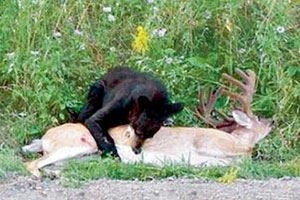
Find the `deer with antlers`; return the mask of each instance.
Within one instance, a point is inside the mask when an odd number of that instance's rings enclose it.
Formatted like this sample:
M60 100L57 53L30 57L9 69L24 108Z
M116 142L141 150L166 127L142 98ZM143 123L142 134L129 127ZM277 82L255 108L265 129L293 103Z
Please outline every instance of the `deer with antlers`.
M243 155L250 155L256 143L267 136L271 131L274 121L270 119L262 119L253 114L250 105L253 99L255 92L255 86L256 76L254 72L250 70L244 72L238 69L235 72L242 78L242 82L224 73L223 78L228 82L236 86L242 90L242 94L234 93L222 87L215 92L210 93L206 99L204 93L200 90L199 97L199 105L196 111L196 115L213 128L164 127L163 127L151 138L144 141L142 148L142 153L136 154L132 151L137 140L134 131L129 125L125 125L110 129L109 134L114 140L122 162L142 162L160 165L168 163L182 163L194 166L229 165L236 161ZM52 163L62 160L80 155L94 153L98 151L96 143L86 127L81 124L75 124L69 123L48 130L42 139L37 142L22 148L26 151L42 151L44 156L32 162L26 163L26 168L36 176L40 176L39 168L43 167ZM232 100L240 102L241 108L235 108L232 112L232 117L227 117L223 112L213 110L218 97L223 94L228 95ZM215 113L218 113L218 118Z

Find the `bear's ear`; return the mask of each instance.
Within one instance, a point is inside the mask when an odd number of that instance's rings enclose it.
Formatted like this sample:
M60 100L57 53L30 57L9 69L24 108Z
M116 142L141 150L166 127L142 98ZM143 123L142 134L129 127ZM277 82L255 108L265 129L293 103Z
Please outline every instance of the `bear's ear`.
M176 113L182 110L183 108L183 104L181 103L177 103L173 104L169 104L167 105L167 109L166 111L168 115L171 115Z
M149 97L143 96L139 96L137 100L138 104L141 109L144 109L149 106L150 102L148 98Z

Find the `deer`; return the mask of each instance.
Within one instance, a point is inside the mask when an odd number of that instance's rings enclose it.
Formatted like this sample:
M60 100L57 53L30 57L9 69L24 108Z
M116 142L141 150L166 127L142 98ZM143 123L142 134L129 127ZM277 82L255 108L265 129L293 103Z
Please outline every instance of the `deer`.
M131 163L142 162L157 165L163 165L171 163L186 164L196 167L211 166L227 166L239 161L242 156L251 155L255 145L270 133L274 124L274 120L260 118L253 113L251 106L255 92L256 75L251 69L244 72L240 69L236 69L236 73L241 77L242 81L238 80L225 73L222 76L225 81L234 85L242 91L241 94L233 92L223 86L213 92L204 93L201 89L198 96L199 103L195 113L196 116L210 126L210 128L192 127L163 127L151 138L146 139L142 145L142 153L136 154L133 150L137 142L137 138L133 128L128 125L123 125L109 129L108 132L115 142L119 154L122 162ZM39 152L43 152L43 156L36 160L25 163L26 168L36 177L42 176L39 169L47 165L63 160L83 155L96 153L98 150L96 142L87 128L83 125L79 123L68 123L60 126L49 129L41 139L35 141L31 144L23 147L23 151ZM234 107L231 118L224 113L214 108L217 100L222 95L226 95L233 101L239 103Z

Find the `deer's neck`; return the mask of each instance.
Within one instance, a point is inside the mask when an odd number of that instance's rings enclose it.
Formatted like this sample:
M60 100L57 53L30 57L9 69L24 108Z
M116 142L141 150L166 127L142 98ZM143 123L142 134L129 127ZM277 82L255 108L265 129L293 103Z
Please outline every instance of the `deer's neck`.
M238 127L238 128L231 133L231 134L239 140L242 145L253 147L255 146L255 135L252 130L247 129L242 127Z

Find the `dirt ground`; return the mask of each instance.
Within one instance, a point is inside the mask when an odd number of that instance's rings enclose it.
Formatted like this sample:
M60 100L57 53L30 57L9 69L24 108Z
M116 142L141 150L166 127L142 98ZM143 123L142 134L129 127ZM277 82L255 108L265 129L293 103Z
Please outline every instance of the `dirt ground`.
M67 188L62 186L59 180L53 180L45 179L42 181L33 179L29 177L15 176L4 181L0 182L0 200L18 200L22 199L31 200L49 199L48 200L72 199L76 200L87 199L91 200L96 199L109 199L124 200L122 199L136 200L173 199L171 200L184 199L190 200L197 199L220 199L229 200L233 199L246 200L260 199L281 200L300 199L300 178L291 178L287 177L279 179L259 180L239 180L231 184L225 184L212 182L208 182L203 180L177 179L172 179L156 180L147 182L135 181L125 181L101 179L96 181L92 181L85 184L79 188Z

